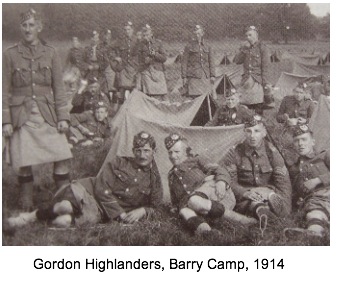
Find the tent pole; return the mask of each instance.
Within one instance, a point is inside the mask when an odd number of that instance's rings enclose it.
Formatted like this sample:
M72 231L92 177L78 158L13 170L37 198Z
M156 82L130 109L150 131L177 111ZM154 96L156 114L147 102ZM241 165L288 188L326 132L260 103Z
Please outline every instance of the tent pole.
M226 94L226 74L224 74L224 98Z
M208 106L209 116L210 120L212 120L212 114L210 102L210 94L208 94L207 97Z

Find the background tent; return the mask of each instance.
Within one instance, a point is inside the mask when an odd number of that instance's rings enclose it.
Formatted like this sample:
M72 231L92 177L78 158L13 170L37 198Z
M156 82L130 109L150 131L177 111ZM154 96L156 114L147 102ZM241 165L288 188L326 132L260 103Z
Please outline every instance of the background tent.
M324 150L330 149L330 97L321 95L317 106L311 118L308 126L312 129L315 140L316 141L315 146L317 152Z
M164 139L170 132L177 132L185 136L189 141L194 152L205 156L214 162L219 161L227 152L232 146L242 141L244 137L243 130L243 125L224 127L210 127L190 126L207 96L204 95L193 100L180 103L174 103L162 102L148 96L138 91L134 90L129 98L120 109L117 115L112 122L112 126L115 133L113 138L113 142L105 161L104 164L115 156L131 156L133 136L137 133L143 130L147 131L155 137L157 145L156 161L161 174L164 190L164 200L170 200L169 191L167 181L167 175L172 166L168 158L168 154L164 146Z
M310 65L306 65L301 63L295 62L293 64L293 69L292 73L298 75L310 77L310 76L325 75L329 75L330 73L330 66L328 65L315 65L317 66Z

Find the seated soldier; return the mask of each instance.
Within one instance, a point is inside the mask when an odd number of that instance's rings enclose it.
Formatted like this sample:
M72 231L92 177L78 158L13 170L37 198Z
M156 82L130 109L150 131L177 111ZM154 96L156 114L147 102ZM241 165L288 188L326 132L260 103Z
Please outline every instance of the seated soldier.
M72 101L73 109L72 107L71 113L81 113L88 110L92 110L99 101L103 101L105 103L109 105L109 101L107 96L100 90L100 85L96 77L88 80L88 85L85 91L78 91L73 98Z
M76 144L80 141L82 141L81 145L84 146L92 145L94 141L95 142L103 142L104 139L110 136L110 125L108 119L108 105L102 101L99 101L95 106L94 111L87 111L80 113L71 114L71 125L70 129L71 134L69 140Z
M312 115L315 108L315 103L309 98L309 94L306 93L306 89L307 87L306 83L300 83L294 88L292 96L285 96L282 101L276 118L279 123L284 123L289 126L295 126L299 121L302 123L308 123Z
M294 131L294 146L297 152L300 156L297 162L290 169L290 173L294 189L293 196L294 203L299 206L304 214L306 223L306 229L300 228L291 228L285 229L285 235L290 238L305 235L322 237L329 223L330 213L330 155L329 150L318 153L314 150L315 141L311 131L307 125L297 125Z
M231 89L227 89L225 94L226 100L226 104L219 108L214 115L212 120L208 122L205 126L228 126L240 124L243 124L245 119L251 116L254 112L244 105L241 105L240 102L241 93L233 88Z
M286 217L291 212L291 184L288 172L283 159L275 147L265 139L267 133L262 116L255 115L245 122L245 141L231 149L222 160L221 164L225 165L231 176L231 186L237 200L237 204L235 210L241 213L255 217L266 225L268 218L273 220L277 217Z
M211 231L211 228L203 216L210 218L218 218L223 216L226 210L232 210L235 205L235 198L231 190L228 186L229 181L229 176L225 169L214 163L198 155L194 156L190 153L191 149L186 138L174 133L165 138L165 145L169 155L169 158L174 167L169 171L168 178L172 205L176 207L183 221L191 232L200 233Z
M143 131L134 136L133 145L133 151L134 157L115 157L111 160L107 162L98 176L82 179L78 181L74 181L69 185L62 187L55 195L51 206L46 209L38 209L29 213L22 213L18 216L9 218L8 223L10 227L19 227L38 220L45 221L51 221L52 224L61 227L69 227L74 221L76 225L99 223L101 220L106 221L115 220L131 224L145 217L149 216L157 210L162 202L162 188L160 175L154 159L156 151L156 143L154 137Z

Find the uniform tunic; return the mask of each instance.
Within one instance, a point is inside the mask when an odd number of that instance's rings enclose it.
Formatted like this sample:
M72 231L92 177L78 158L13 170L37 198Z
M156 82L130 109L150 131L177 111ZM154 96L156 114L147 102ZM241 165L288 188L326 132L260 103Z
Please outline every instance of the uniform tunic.
M164 72L164 63L167 59L166 53L162 42L154 38L150 41L143 40L140 44L138 56L140 76L137 82L137 88L143 92L148 95L164 95L168 93L167 89L166 80ZM153 51L155 51L155 55L150 54Z
M212 120L207 123L206 126L229 126L234 125L243 124L245 120L253 115L253 111L247 108L246 106L242 105L238 105L235 107L230 109L227 105L223 105L225 106L220 107L215 113Z
M162 204L162 194L163 194L160 175L154 160L150 167L139 167L135 162L133 158L125 157L117 157L106 164L101 172L97 177L95 181L94 192L95 197L100 204L108 218L113 219L117 218L121 213L141 207L145 208L148 214L152 213L157 208Z
M231 178L231 186L235 194L238 203L236 207L237 211L244 213L249 212L251 201L244 199L243 194L252 188L261 187L268 187L282 198L284 205L289 212L291 211L291 195L292 189L288 171L280 154L274 146L265 140L260 147L256 149L251 148L246 142L240 144L230 150L221 162L226 167L230 174Z
M197 156L194 157L190 157L181 164L173 167L169 172L168 177L171 199L172 204L179 207L180 209L186 206L189 198L192 195L206 182L205 178L210 175L214 175L214 182L223 181L228 185L231 179L225 169L214 163L210 163L207 159ZM232 205L231 210L235 204L235 200L231 190L226 194L225 198L228 198ZM207 188L207 191L201 191L211 199L211 194L208 189L215 191L215 187L211 185L211 188Z
M97 46L89 46L85 47L83 56L85 64L85 68L82 73L83 74L85 79L96 78L100 81L102 82L105 80L104 76L104 72L109 63L108 62L105 55L104 50L100 45L95 45ZM90 65L94 67L99 67L96 69L89 70L88 67Z
M90 132L94 133L94 137L105 138L109 137L110 135L110 127L108 119L106 118L102 121L97 121L94 115L95 114L90 111L85 111L85 112L77 114L71 114L71 125L72 127L76 127L81 124L83 126L89 130Z
M257 41L254 45L249 48L245 47L242 47L239 52L234 58L233 61L237 64L243 64L244 73L243 73L241 82L243 93L241 99L241 103L249 105L262 103L264 100L264 91L263 87L270 82L270 52L268 47L264 43Z
M185 47L181 63L181 74L183 79L186 78L188 79L188 95L193 96L199 96L199 95L211 93L212 89L212 86L210 81L210 77L215 77L215 69L214 56L211 48L208 43L203 41L199 43L197 40L194 40Z
M299 102L296 100L294 96L285 96L282 101L276 118L279 123L283 123L287 121L287 118L285 114L286 114L291 118L298 118L300 117L306 119L307 124L308 123L314 111L315 107L315 103L311 100L305 100L305 99Z
M6 50L4 54L3 63L3 108L2 124L12 124L14 131L10 141L10 152L12 165L16 168L44 163L64 160L72 157L65 135L57 132L57 123L60 121L69 121L69 114L67 104L67 97L63 87L62 74L60 59L52 46L39 42L34 46L28 46L22 42Z
M96 93L98 94L93 95L88 91L80 93L76 93L72 100L73 110L72 108L72 113L81 113L85 111L92 110L93 110L96 105L100 102L104 102L105 104L109 105L109 100L107 96L103 93L101 92Z
M290 172L293 184L294 191L293 198L295 202L302 198L304 203L303 209L305 213L309 212L313 210L320 210L324 212L329 218L330 214L330 151L324 151L318 154L313 153L307 156L303 156L299 157L297 163L290 168ZM303 189L303 183L309 180L317 177L321 180L322 184L319 185L309 193L305 193Z
M68 54L67 60L67 64L69 64L76 67L80 70L82 77L84 76L84 71L86 67L85 65L84 58L83 56L84 52L83 48L78 48L72 47L74 48L71 48Z

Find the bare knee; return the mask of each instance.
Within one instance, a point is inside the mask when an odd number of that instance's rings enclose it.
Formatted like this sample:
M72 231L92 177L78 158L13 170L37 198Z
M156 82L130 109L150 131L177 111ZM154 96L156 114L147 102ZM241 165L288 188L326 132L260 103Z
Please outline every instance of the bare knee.
M187 220L192 217L197 216L197 215L192 209L185 207L187 208L183 208L179 211L179 215L185 220Z
M61 215L56 218L52 221L52 224L57 227L63 228L67 228L71 226L72 222L72 216L68 214L64 214L66 215Z
M69 172L69 162L70 164L69 160L61 160L63 161L58 161L54 163L54 173L57 174L61 175L64 174L68 174Z
M71 214L73 213L73 209L71 203L67 200L62 200L62 201L55 204L53 208L53 210L56 214L61 215L67 214Z
M190 208L195 211L200 213L204 213L208 212L211 208L211 201L207 199L195 195L195 196L190 197L187 204L189 208Z

